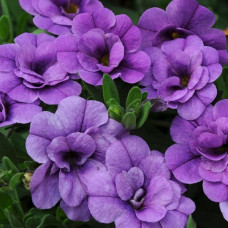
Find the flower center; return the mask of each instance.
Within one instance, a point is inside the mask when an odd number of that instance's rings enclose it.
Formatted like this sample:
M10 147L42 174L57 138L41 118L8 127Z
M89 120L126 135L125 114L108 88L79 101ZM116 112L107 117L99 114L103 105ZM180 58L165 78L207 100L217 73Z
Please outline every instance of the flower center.
M185 77L181 77L180 82L182 86L187 87L190 79L188 76L183 76Z
M69 6L66 8L64 8L65 12L69 14L76 14L77 13L79 8L78 5L72 2L70 2Z
M171 35L172 39L175 39L180 38L180 34L177 32L173 32Z
M107 53L100 59L100 63L105 66L109 66L109 54Z
M145 192L143 188L141 188L137 190L134 195L132 199L130 200L129 201L129 205L130 203L131 207L137 210L139 210L142 206L144 202L144 200Z

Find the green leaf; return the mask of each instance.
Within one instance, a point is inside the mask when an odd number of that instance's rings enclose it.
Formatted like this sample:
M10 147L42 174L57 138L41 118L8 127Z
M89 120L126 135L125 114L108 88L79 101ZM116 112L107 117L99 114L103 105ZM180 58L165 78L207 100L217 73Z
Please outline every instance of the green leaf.
M138 101L139 99L141 104L142 99L142 95L141 91L139 87L136 86L132 88L131 89L128 94L126 102L126 107L128 110L128 107L131 103L137 99Z
M47 33L45 30L41 29L37 29L33 31L33 34L38 35L38 34Z
M151 104L149 101L145 103L142 107L140 111L139 116L137 120L137 128L138 128L142 127L145 122L147 119L150 111L151 105Z
M144 102L147 98L148 96L148 92L144 92L142 95L142 102Z
M141 101L140 99L136 99L130 103L127 107L126 112L133 112L136 116L137 117L139 113L140 109Z
M111 77L107 74L104 74L103 79L103 97L106 104L107 105L108 105L108 101L112 98L113 98L119 103L120 103L119 94L116 86L114 82Z
M10 195L0 190L0 203L1 201L0 205L0 209L4 209L9 207L12 203L13 202L10 196L8 196Z
M17 173L10 179L9 186L12 190L13 189L19 184L23 181L21 179L23 175L23 173Z
M123 117L121 123L122 121L122 123L127 130L131 130L135 128L136 128L136 118L135 114L131 112L127 112Z
M4 166L6 170L12 170L16 172L18 172L18 169L17 168L13 163L8 157L4 156L2 159L3 166Z
M191 215L190 214L189 218L186 228L196 228L197 227L196 224Z
M10 24L8 16L4 15L0 17L0 38L1 40L6 42L7 41L10 39Z

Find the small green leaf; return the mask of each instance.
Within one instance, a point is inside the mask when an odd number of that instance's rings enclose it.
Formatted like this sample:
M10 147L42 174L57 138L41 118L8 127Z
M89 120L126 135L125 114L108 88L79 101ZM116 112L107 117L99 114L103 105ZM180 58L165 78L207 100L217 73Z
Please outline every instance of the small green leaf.
M111 77L107 74L104 74L103 79L103 97L106 104L107 105L108 105L108 101L112 98L113 98L119 103L120 103L119 94L115 84Z
M127 108L126 112L133 112L136 116L137 117L139 113L140 109L141 101L140 99L136 99L128 105Z
M137 120L137 128L138 128L142 127L145 122L147 119L150 111L151 105L151 104L149 101L145 103L142 107L140 111L139 116Z
M190 214L189 218L186 228L196 228L197 227L196 224L191 215Z
M141 104L142 99L142 95L141 91L139 87L136 86L132 88L131 89L128 94L126 103L126 107L128 110L128 107L133 101L137 99L138 101L139 99Z
M13 189L20 183L22 182L21 177L22 179L23 173L17 173L10 179L9 186L12 190Z
M10 24L8 16L4 15L0 17L0 39L3 41L8 41L10 38Z
M148 92L144 92L142 95L142 102L144 102L147 98L148 96Z
M40 34L47 33L45 30L41 29L37 29L33 31L33 34L37 35Z
M18 169L17 168L13 163L8 157L4 156L2 159L3 166L4 166L6 170L12 170L16 172L18 172Z
M136 118L135 114L131 112L127 112L123 117L121 123L122 121L122 123L127 130L131 130L135 128L136 128Z

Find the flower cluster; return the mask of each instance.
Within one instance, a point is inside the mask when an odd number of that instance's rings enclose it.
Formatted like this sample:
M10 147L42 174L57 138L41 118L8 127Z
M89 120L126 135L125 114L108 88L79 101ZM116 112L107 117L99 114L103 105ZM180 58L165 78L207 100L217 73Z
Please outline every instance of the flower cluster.
M203 180L203 189L208 198L219 203L224 217L228 220L228 108L228 100L219 101L213 108L211 104L217 96L217 89L214 83L222 73L222 67L227 63L226 38L223 32L212 27L215 22L215 16L207 8L200 6L196 0L172 0L165 11L155 7L144 12L136 27L127 15L116 15L97 0L19 0L23 9L34 16L34 25L55 35L24 33L15 38L14 43L0 45L0 127L18 123L22 124L31 123L29 134L26 140L26 148L28 155L40 165L33 173L30 187L33 204L40 209L49 209L59 204L70 220L88 221L92 217L102 223L115 223L117 228L150 228L185 228L189 215L195 211L195 204L191 199L184 196L186 190L183 184L192 184ZM146 142L139 136L133 135L127 130L141 127L146 120L149 110L163 111L168 108L177 109L178 114L171 126L171 136L175 144L168 148L165 154L150 149ZM128 94L125 110L122 106L113 80L118 79L123 83L138 83L142 88L133 88ZM100 101L86 99L86 89L96 85L95 92L106 82L110 87L105 90L103 85L103 96L108 109ZM55 113L41 109L50 105L56 105L57 109Z
M149 98L159 97L168 102L170 108L178 110L178 114L185 119L190 120L196 119L202 114L205 109L215 98L217 94L217 90L213 82L222 74L222 65L226 64L228 60L228 55L226 49L226 38L223 32L219 30L211 28L215 21L215 17L211 11L204 7L199 5L196 0L173 0L167 7L166 11L156 8L149 9L143 14L139 21L138 25L143 35L142 45L145 51L150 57L152 62L151 67L144 78L139 84L145 86L145 91L149 92Z
M228 220L227 213L227 205L228 197L227 193L228 185L228 141L228 130L227 126L228 120L228 112L227 110L228 100L221 100L214 107L210 105L200 117L195 121L189 121L185 120L180 117L176 117L173 122L171 128L171 135L176 144L172 145L166 152L166 158L167 166L170 168L177 179L184 183L192 184L203 180L203 190L209 199L215 202L220 202L220 206L225 218Z
M102 103L95 101L87 101L82 98L72 96L61 101L55 114L44 112L35 116L31 124L30 133L26 142L26 147L29 155L36 161L42 164L34 173L30 187L34 204L39 208L44 209L51 208L61 199L60 205L70 219L88 221L91 213L94 218L100 222L105 223L115 222L117 227L137 227L161 224L164 228L172 224L179 224L180 227L184 227L190 214L195 210L194 202L182 195L181 186L171 179L171 174L165 164L163 155L156 151L151 152L145 141L136 136L129 136L120 123L108 118L107 110Z

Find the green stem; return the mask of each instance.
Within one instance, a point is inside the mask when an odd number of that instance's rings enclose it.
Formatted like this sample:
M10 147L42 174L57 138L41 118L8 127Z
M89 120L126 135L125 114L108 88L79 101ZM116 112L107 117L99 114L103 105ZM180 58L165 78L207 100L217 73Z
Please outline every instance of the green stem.
M13 40L13 29L12 22L8 8L5 0L1 0L1 4L3 15L6 15L8 17L9 21L10 34L10 38L9 42L12 42Z

